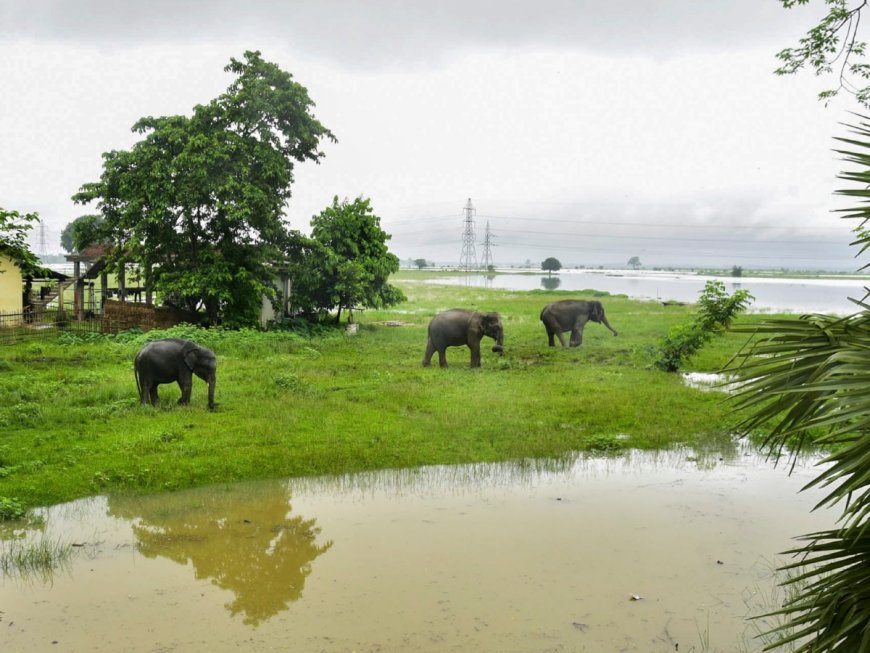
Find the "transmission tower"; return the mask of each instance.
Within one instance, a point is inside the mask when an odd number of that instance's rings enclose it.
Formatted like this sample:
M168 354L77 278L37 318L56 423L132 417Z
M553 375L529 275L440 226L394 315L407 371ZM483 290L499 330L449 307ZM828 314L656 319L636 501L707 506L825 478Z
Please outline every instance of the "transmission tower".
M473 206L470 197L464 209L464 224L462 250L460 260L460 267L467 271L477 268L477 262L475 246L474 221L474 215L476 211Z
M495 237L491 232L490 227L489 220L487 220L483 244L483 254L482 267L484 270L488 270L494 266L491 248Z
M40 255L47 255L47 249L45 227L44 221L41 218L39 221L39 235L37 247L37 253Z

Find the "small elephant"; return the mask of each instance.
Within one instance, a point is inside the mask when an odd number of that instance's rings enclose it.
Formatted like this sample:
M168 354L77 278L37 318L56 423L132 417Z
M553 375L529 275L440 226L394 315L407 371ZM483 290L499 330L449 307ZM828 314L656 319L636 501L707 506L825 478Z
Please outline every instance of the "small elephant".
M447 346L460 346L467 345L471 351L471 368L480 367L481 362L480 351L480 342L483 336L492 337L496 342L491 351L503 354L503 329L500 315L496 312L484 312L461 309L450 309L435 316L428 325L428 340L422 366L429 367L433 353L438 351L440 367L447 368L446 351Z
M570 300L563 300L547 304L539 315L546 329L550 347L555 346L554 337L558 338L562 347L566 346L562 332L571 331L570 347L575 347L581 345L584 326L589 321L601 323L616 336L618 332L612 328L607 319L602 305L600 301Z
M181 389L181 397L178 403L184 405L189 403L191 394L193 373L208 383L208 408L214 409L214 394L216 379L216 356L212 350L202 347L193 342L176 338L168 338L149 342L138 352L134 362L134 369L141 405L150 404L157 406L158 400L158 384L177 382Z

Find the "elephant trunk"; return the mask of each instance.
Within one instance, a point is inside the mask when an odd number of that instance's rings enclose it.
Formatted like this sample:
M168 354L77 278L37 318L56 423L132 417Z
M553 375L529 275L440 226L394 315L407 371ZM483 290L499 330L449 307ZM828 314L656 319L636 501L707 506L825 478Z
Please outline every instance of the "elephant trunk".
M503 354L504 349L503 344L503 331L500 329L496 338L496 343L491 350L496 353Z

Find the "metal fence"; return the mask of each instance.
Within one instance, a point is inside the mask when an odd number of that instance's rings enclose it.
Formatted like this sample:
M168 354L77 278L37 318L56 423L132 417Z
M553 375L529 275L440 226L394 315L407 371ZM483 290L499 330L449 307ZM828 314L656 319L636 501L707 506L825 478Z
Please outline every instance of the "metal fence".
M56 335L60 332L91 333L103 333L103 321L100 315L83 320L74 320L72 310L47 310L40 311L0 312L0 343L16 341L27 338L49 335Z

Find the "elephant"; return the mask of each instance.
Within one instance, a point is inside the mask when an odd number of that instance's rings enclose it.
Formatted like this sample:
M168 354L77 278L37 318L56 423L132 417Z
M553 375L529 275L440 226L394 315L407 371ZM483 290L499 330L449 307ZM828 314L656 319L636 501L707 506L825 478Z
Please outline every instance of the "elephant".
M480 350L480 342L483 336L487 336L497 341L491 351L503 354L503 328L500 316L497 312L482 312L456 308L441 312L432 319L428 326L428 337L423 366L429 367L433 353L438 352L440 368L448 367L445 353L448 346L460 346L467 345L471 351L471 368L480 367L481 363Z
M141 403L145 405L149 403L156 406L158 402L158 384L177 382L181 389L181 397L178 403L184 405L189 403L191 394L193 373L208 383L208 408L214 410L214 395L216 380L216 357L213 351L190 341L176 338L167 338L146 343L135 357L134 370Z
M607 319L601 302L593 300L563 300L547 304L539 315L546 329L550 347L555 346L554 336L557 336L562 347L566 346L562 332L571 331L570 347L575 347L581 345L584 326L589 321L601 323L616 336L618 332L612 328Z

